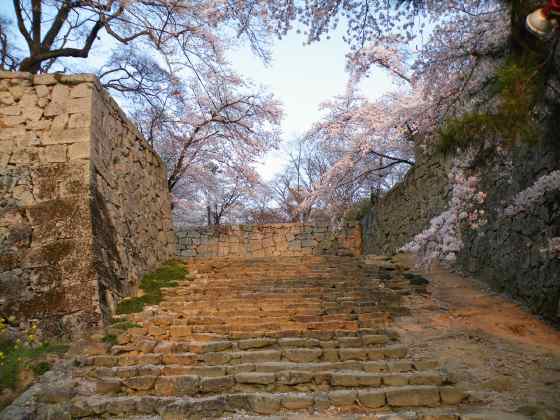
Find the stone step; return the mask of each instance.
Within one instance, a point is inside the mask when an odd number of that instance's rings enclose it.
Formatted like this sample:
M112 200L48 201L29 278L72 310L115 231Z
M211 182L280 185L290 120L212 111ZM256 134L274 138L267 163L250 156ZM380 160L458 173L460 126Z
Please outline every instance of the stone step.
M249 308L241 308L237 311L232 311L230 305L226 308L214 307L193 307L188 305L174 304L166 304L161 306L161 314L165 317L172 317L175 319L188 319L201 316L208 317L212 316L229 317L239 316L278 317L301 316L348 315L366 313L379 316L398 309L396 306L389 304L383 306L376 303L362 304L358 303L354 305L344 304L333 304L326 302L319 306L315 306L312 308L300 308L289 306L256 306Z
M194 315L174 320L173 325L209 325L216 324L239 325L247 324L251 325L265 321L266 323L281 322L286 320L297 322L315 322L348 321L354 321L360 318L372 318L383 317L386 313L380 312L359 314L326 314L322 315L316 314L313 315L309 314L286 314L275 316L271 316L266 313L252 312L253 316L247 315L242 315L230 316L218 314Z
M389 277L385 276L377 277L363 273L351 279L348 275L340 276L321 276L311 277L300 275L296 277L278 277L268 280L269 273L263 273L251 278L244 275L236 279L232 278L224 279L213 277L202 278L181 281L176 287L166 289L165 292L190 292L205 293L209 290L222 289L232 293L265 292L285 292L293 289L294 293L305 291L314 292L323 292L330 289L334 291L363 291L374 290L382 282L389 284L396 282L410 282L405 277ZM241 288L235 290L233 286Z
M314 330L327 330L330 328L354 330L356 325L366 328L368 323L377 326L381 326L392 315L384 313L362 313L364 314L340 315L298 315L283 317L237 317L229 319L220 317L193 318L175 319L173 325L168 326L173 328L184 327L192 332L212 332L222 334L227 333L227 331L253 331L281 329ZM159 325L154 322L144 323L148 329L153 325ZM172 336L174 330L170 330Z
M466 409L459 411L450 407L443 406L435 408L423 408L418 411L412 411L409 409L398 409L389 411L382 409L378 412L372 410L367 416L352 414L345 414L341 413L335 414L331 412L326 416L322 413L318 412L308 413L280 413L277 415L259 415L237 414L229 415L223 418L229 420L308 420L328 418L330 420L356 420L360 419L375 420L535 420L522 414L493 410L472 410Z
M193 340L183 340L165 341L157 342L153 340L149 340L139 341L122 345L114 345L111 349L111 354L118 354L132 351L136 349L136 346L141 346L144 350L149 347L151 351L166 353L181 352L204 353L231 350L240 351L265 348L270 349L277 349L294 347L315 348L332 349L354 347L379 347L393 341L388 335L382 334L369 334L367 335L362 335L342 337L332 337L328 340L322 340L315 338L302 337L266 338L255 338L240 340L230 340L226 339L218 340L205 340L201 341Z
M81 363L86 366L90 365L104 367L156 364L175 365L195 365L200 364L215 365L286 361L298 363L305 363L323 361L331 362L338 361L371 361L397 359L405 358L407 354L407 347L399 345L379 347L335 348L331 349L313 348L303 348L299 347L275 349L236 351L216 351L204 353L182 352L153 353L133 354L132 352L120 355L98 355L84 358Z
M466 397L465 393L448 386L447 375L437 370L439 366L434 360L413 360L406 347L398 343L399 336L388 327L393 317L402 313L401 297L415 290L390 261L373 259L372 265L366 265L361 258L321 257L275 258L190 260L189 270L196 273L175 287L162 290L163 301L157 306L147 306L142 313L128 315L128 319L141 325L119 335L109 354L81 358L75 371L95 390L96 398L74 400L77 417L90 410L96 417L159 416L162 420L204 418L244 413L258 415L282 414L304 409L309 413L334 406L338 409L396 411L418 407L443 407L447 404L458 404Z
M244 297L257 295L262 297L277 298L281 296L323 296L327 294L334 297L341 295L351 296L354 295L358 296L378 291L379 282L369 281L364 285L334 283L331 285L324 284L320 286L312 285L305 285L301 284L292 286L286 285L281 286L277 285L272 285L267 287L262 285L249 285L245 282L244 287L240 290L231 290L233 286L243 287L242 283L238 285L226 284L209 284L204 287L195 283L190 283L190 287L183 287L164 289L164 295L168 294L170 301L181 300L177 297L192 296L200 297L228 292L228 298L239 297Z
M303 393L299 392L276 393L256 392L232 393L198 398L180 397L140 396L101 397L77 398L71 402L71 413L72 417L103 416L112 415L116 416L139 415L159 415L165 420L178 419L197 419L214 418L241 411L268 415L282 412L305 409L323 410L332 407L346 407L359 406L374 409L393 409L421 407L436 407L459 403L468 397L464 392L454 387L424 386L414 386L383 388L366 388L358 390L337 390L326 392Z
M378 336L383 335L387 337L392 341L396 341L399 337L398 333L385 327L376 326L368 328L360 328L356 331L342 330L329 330L319 331L315 330L307 331L279 330L260 333L256 331L248 333L231 334L229 335L209 333L191 334L185 333L185 337L174 338L172 341L200 341L204 342L213 341L236 340L278 338L308 338L317 339L323 341L329 341L336 340L340 337L360 337L366 335ZM147 322L143 322L144 326L140 328L134 328L130 329L124 334L118 337L119 344L128 344L136 340L150 340L150 336L169 336L168 330L171 326L172 320L154 319L153 321ZM170 337L160 339L168 341ZM135 317L134 322L140 322ZM369 341L374 340L377 338L370 338Z
M148 393L160 396L197 396L228 392L256 392L260 391L273 392L310 392L364 388L405 387L411 385L435 385L440 386L444 384L445 378L441 373L432 371L401 373L375 373L351 370L314 372L299 370L272 372L234 370L229 374L219 376L215 375L171 374L160 367L145 366L137 369L136 376L105 376L103 371L97 371L96 390L97 394L108 394L115 395L123 392L132 395L140 393Z
M316 373L330 371L353 371L375 373L387 373L424 372L438 368L438 362L432 360L416 361L404 359L395 361L379 361L363 362L359 361L302 363L284 362L251 363L235 365L216 365L212 366L204 365L151 365L107 367L95 367L89 370L90 374L94 377L112 377L127 378L135 376L143 376L149 372L154 372L158 375L187 375L210 376L210 377L232 375L242 372L264 372L273 373L289 371L302 371Z
M293 335L296 331L302 334L308 331L325 331L344 330L355 332L361 328L376 327L384 326L386 318L376 318L352 321L339 321L299 322L287 320L275 322L240 323L192 325L173 325L168 328L168 336L175 338L185 338L190 337L194 334L201 334L212 333L237 337L246 333L253 333L254 336L264 336L279 331L286 331ZM160 336L150 329L144 333L156 337Z
M293 297L298 295L303 298L311 298L328 296L333 299L341 297L354 297L366 296L370 294L381 294L389 292L384 288L391 287L412 287L407 281L403 283L399 283L376 280L372 280L365 284L359 287L354 286L350 287L342 286L334 284L330 286L321 286L320 290L309 291L308 287L287 285L283 287L266 288L249 285L237 284L218 286L211 284L204 284L196 288L192 285L189 287L181 287L171 290L165 290L163 294L173 301L179 301L179 298L206 298L215 297L237 299L245 297L256 297L270 299L276 299ZM236 287L243 288L242 291L234 292L231 289Z

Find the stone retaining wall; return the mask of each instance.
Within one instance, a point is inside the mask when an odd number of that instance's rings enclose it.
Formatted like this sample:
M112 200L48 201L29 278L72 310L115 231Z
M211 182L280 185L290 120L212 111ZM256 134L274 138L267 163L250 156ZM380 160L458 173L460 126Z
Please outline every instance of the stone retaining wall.
M477 230L467 230L461 233L464 245L458 256L456 267L485 281L500 291L504 291L525 303L533 311L551 320L560 321L560 251L551 250L551 245L560 242L560 189L549 191L532 206L512 216L504 215L504 209L513 201L517 194L531 186L540 177L560 168L560 150L557 134L560 130L560 120L555 120L549 128L549 133L541 143L515 146L510 153L479 164L474 170L480 178L478 189L488 194L483 207L488 220L487 224ZM429 226L430 220L448 208L450 196L450 189L447 173L450 163L447 159L432 158L425 161L420 161L401 183L375 204L370 212L362 221L364 250L366 254L392 254Z
M165 170L162 162L144 141L113 100L102 89L93 75L35 75L3 72L0 78L0 314L37 319L52 333L63 333L98 325L102 319L110 316L112 306L121 298L135 292L141 274L175 255L175 249L170 214L170 202L165 182Z
M449 186L447 178L447 172L449 168L449 162L435 158L423 160L421 159L407 174L404 180L398 184L374 205L373 209L362 219L364 253L382 255L391 254L407 243L416 235L421 232L428 226L431 219L445 210L448 205Z
M182 257L255 257L278 256L327 255L361 255L361 231L359 223L352 223L335 230L331 229L327 226L319 226L307 224L236 225L193 227L177 230L177 254Z

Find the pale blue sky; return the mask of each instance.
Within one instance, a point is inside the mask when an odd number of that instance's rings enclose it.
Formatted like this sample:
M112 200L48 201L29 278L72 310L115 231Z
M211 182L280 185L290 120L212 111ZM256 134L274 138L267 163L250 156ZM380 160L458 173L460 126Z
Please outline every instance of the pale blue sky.
M345 70L345 54L348 48L341 38L341 33L335 33L330 40L324 40L319 43L303 46L304 36L293 32L281 40L275 42L272 50L273 62L267 67L244 46L230 53L230 60L233 66L239 73L268 88L283 103L285 115L282 125L283 145L279 151L269 153L259 171L265 179L269 179L280 170L286 160L288 142L311 127L311 125L321 117L320 104L336 95L344 93L348 75ZM365 97L374 99L382 95L392 88L391 78L383 70L374 70L369 78L364 80L360 86Z
M282 134L283 145L279 151L269 153L259 171L265 179L269 179L283 166L287 153L287 142L310 128L312 124L321 117L319 106L322 102L344 92L347 79L345 68L345 55L348 46L342 41L342 30L332 34L331 39L309 45L303 46L304 36L293 31L281 40L276 40L272 47L272 63L267 66L250 52L248 46L241 46L229 52L229 59L235 69L240 75L253 80L256 84L266 86L284 105L284 119L282 125ZM371 77L363 82L361 86L364 96L374 99L391 89L391 79L384 71L372 71ZM0 0L0 14L14 18L11 2ZM94 48L95 57L103 57L108 53L99 41ZM88 62L99 62L94 59Z

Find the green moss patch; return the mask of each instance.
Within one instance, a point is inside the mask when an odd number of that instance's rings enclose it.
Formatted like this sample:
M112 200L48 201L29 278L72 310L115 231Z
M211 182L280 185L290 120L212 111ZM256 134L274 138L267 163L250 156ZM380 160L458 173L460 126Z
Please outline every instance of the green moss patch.
M111 345L112 346L117 344L117 338L116 336L111 334L106 334L102 339L103 342Z
M535 107L544 90L544 81L542 77L542 72L532 56L528 56L522 59L509 60L497 70L489 89L489 96L488 103L496 103L495 109L470 112L456 118L452 118L445 122L439 132L440 141L438 147L439 151L445 154L452 153L458 149L464 149L472 145L482 145L486 140L493 139L500 140L503 145L510 146L520 143L535 143L541 134L537 123L533 115Z
M372 206L372 201L370 197L361 199L361 200L355 203L345 212L343 217L346 222L352 222L354 221L358 222L362 220L368 213Z
M116 314L125 314L141 312L145 305L155 305L160 303L162 298L161 291L162 288L177 287L177 281L183 279L187 273L186 267L183 262L176 260L171 260L165 264L156 271L145 275L140 282L140 288L144 293L142 296L126 299L118 304Z

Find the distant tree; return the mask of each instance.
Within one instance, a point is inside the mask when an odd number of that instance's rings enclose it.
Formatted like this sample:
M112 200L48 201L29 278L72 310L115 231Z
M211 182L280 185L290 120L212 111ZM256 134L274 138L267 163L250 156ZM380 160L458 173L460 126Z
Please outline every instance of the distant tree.
M179 224L215 225L239 223L245 220L247 210L258 197L256 192L261 188L262 183L255 171L249 167L242 172L235 168L226 168L213 162L207 162L206 167L198 174L200 178L189 177L189 183L180 183L179 190L175 195L174 215Z
M241 218L241 222L247 224L274 224L287 222L287 220L282 212L278 207L274 199L274 192L269 183L261 182L253 186L252 193L249 198L244 204L244 207Z

